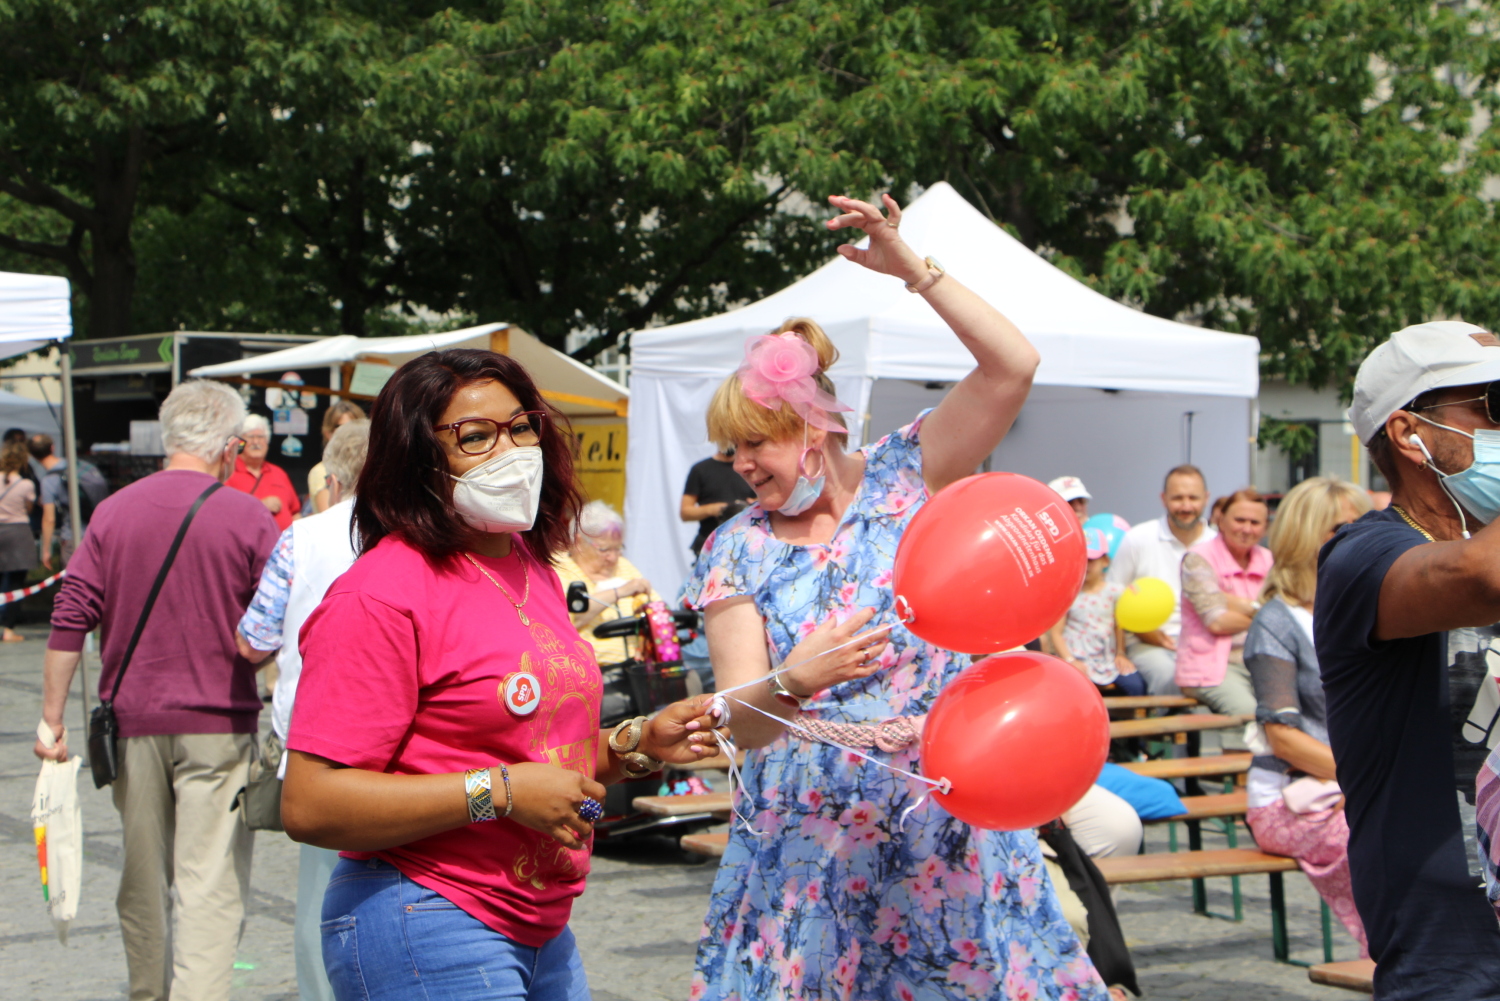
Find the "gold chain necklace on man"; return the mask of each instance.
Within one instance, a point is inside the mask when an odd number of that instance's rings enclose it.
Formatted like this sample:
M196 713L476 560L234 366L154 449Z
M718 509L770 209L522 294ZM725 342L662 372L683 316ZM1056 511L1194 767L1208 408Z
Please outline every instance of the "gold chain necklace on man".
M505 587L468 553L464 554L465 558L493 584L494 584L514 607L522 624L529 626L530 620L522 609L529 599L529 571L525 558L517 551L517 556L523 570L524 589L522 599L519 604Z
M1436 541L1433 535L1431 534L1419 524L1399 505L1392 504L1391 506L1402 519L1411 527L1420 533L1430 542Z

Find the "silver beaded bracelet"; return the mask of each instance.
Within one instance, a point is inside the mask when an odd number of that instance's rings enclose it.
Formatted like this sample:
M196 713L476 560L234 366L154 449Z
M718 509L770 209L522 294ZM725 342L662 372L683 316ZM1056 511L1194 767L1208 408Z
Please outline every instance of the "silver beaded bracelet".
M511 815L513 808L513 800L510 781L506 765L502 764L496 765L500 772L505 790L506 798L506 806L504 812L498 816L502 818L507 818Z

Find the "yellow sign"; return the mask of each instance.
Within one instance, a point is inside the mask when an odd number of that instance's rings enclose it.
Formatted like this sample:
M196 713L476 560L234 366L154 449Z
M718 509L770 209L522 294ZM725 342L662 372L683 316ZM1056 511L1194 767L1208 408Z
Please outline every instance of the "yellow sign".
M616 511L623 512L625 493L625 462L627 438L627 425L622 422L603 424L574 424L575 444L575 463L579 480L589 500L601 500L613 507Z

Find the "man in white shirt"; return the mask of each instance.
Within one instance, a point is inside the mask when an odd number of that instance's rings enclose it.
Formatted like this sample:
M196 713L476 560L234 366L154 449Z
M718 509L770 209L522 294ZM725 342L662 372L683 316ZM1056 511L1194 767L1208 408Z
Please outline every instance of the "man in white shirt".
M1168 472L1161 497L1166 516L1137 524L1126 533L1106 574L1109 582L1127 585L1142 577L1156 577L1169 583L1176 598L1170 619L1158 630L1140 635L1127 633L1126 654L1146 680L1151 695L1181 694L1175 683L1176 643L1180 628L1181 562L1188 549L1218 534L1203 521L1203 513L1209 497L1202 471L1191 465L1181 465Z

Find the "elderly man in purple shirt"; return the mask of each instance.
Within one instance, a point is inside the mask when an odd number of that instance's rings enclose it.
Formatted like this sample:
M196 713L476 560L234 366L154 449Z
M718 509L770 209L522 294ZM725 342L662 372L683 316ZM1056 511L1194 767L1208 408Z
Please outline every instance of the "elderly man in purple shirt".
M253 835L232 807L247 778L260 707L254 667L235 650L234 630L279 534L273 519L258 499L224 488L207 496L184 537L115 698L121 767L111 793L123 821L124 863L117 901L133 999L227 998L248 895ZM58 739L54 749L35 748L39 758L67 759L63 709L88 631L102 630L100 697L111 693L151 585L187 512L209 486L224 479L244 441L236 435L246 412L239 395L221 383L182 383L165 400L159 413L169 460L164 470L131 484L99 504L56 598L44 664L43 721Z

